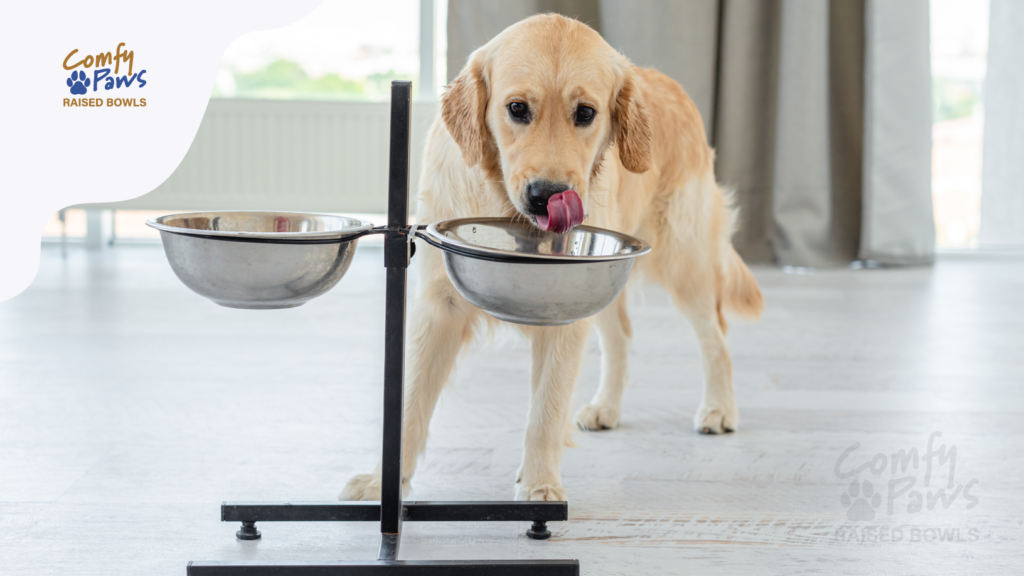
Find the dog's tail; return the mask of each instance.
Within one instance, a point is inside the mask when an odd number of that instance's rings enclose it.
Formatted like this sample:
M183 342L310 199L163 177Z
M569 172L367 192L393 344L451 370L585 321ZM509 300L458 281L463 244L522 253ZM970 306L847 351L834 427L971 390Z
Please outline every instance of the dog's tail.
M741 318L753 320L758 320L764 309L764 299L758 284L753 274L732 245L731 240L732 233L735 229L739 211L733 205L733 190L720 188L729 219L728 226L729 232L725 239L721 254L723 255L722 272L721 305L727 311Z
M754 320L759 319L764 309L764 302L762 293L752 273L732 246L729 246L726 256L722 304L726 310L742 318Z

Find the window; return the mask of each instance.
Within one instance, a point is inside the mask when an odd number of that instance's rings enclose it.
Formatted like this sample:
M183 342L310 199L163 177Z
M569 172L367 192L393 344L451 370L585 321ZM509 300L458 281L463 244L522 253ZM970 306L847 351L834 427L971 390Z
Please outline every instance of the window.
M420 54L421 6L432 11L433 43L434 78L438 78L443 70L443 44L435 41L443 37L446 2L429 0L327 0L300 21L281 29L248 33L235 40L224 54L216 80L212 97L237 98L366 101L383 101L389 98L391 81L397 79L410 80L418 84L421 66Z
M988 43L989 0L931 0L931 48L933 91L933 141L932 188L935 216L937 246L948 248L977 248L980 223L982 183L983 87L985 78Z

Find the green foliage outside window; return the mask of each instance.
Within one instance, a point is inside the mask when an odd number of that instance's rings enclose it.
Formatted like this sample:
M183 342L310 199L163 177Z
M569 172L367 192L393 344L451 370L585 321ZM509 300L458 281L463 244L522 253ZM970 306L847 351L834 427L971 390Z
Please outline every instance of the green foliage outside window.
M982 98L980 82L970 82L940 77L934 77L933 82L933 121L938 122L971 116L975 112L975 108L981 104Z
M218 86L214 87L213 97L223 97L261 99L368 101L388 99L390 92L390 84L392 80L413 80L412 76L395 73L392 69L386 72L373 74L361 79L344 78L332 72L315 78L310 76L298 63L286 60L277 60L260 69L250 72L233 72L234 88L233 93L226 93Z

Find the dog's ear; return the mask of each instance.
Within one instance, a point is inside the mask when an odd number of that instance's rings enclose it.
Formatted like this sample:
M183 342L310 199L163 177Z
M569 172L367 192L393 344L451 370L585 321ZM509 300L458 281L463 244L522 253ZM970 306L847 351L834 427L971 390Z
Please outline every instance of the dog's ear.
M487 140L485 117L488 90L483 75L483 67L475 53L460 74L447 88L441 98L441 107L442 117L447 129L460 149L464 160L468 166L474 166L482 161Z
M638 86L634 70L631 66L626 72L623 83L616 97L614 118L614 140L618 145L620 158L625 168L631 172L642 173L649 169L652 161L652 130L643 97Z

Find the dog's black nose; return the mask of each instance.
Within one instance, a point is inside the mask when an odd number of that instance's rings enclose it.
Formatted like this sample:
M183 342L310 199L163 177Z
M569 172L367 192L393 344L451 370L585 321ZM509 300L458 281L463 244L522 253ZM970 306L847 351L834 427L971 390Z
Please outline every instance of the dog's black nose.
M527 201L530 214L546 216L548 214L547 207L548 201L552 195L565 191L570 188L567 184L543 180L534 182L528 186L527 193Z

